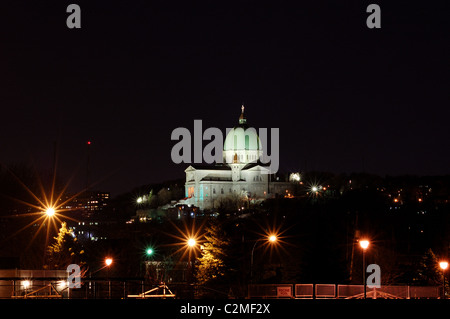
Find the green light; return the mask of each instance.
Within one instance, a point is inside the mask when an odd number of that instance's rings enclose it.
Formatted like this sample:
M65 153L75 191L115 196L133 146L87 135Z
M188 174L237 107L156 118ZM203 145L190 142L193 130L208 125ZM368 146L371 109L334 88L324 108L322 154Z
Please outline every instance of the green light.
M146 254L149 256L151 256L154 252L155 251L151 248L149 248L146 250Z

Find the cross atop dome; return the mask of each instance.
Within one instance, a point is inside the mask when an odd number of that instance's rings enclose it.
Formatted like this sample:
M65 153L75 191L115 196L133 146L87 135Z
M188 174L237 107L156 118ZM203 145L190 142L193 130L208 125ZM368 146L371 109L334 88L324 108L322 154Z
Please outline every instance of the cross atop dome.
M239 124L246 124L246 119L244 115L244 110L245 108L243 104L241 107L241 114L239 118Z

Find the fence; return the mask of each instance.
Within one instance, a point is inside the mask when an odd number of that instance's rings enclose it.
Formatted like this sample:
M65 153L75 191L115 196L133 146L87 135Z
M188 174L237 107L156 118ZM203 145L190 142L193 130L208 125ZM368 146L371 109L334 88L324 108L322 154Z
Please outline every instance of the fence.
M93 299L124 299L134 295L136 299L152 297L144 294L154 291L155 297L161 297L161 293L156 290L157 285L150 285L141 280L117 280L97 279L93 280L87 279L83 281L81 288L77 289L68 289L66 280L55 278L50 279L36 278L27 279L19 278L0 278L0 298L48 298ZM347 299L364 297L364 285L313 284L250 284L248 288L247 298L292 299ZM442 297L443 291L442 287L430 286L382 286L378 288L366 288L366 298L381 299L437 299ZM195 286L184 283L168 284L171 296L178 298L195 298L201 286ZM165 294L164 288L162 288L163 294Z
M68 288L66 279L50 278L52 279L34 278L27 279L19 278L0 278L0 299L55 299L59 298L64 299L125 299L131 296L138 296L144 298L148 298L154 295L161 297L161 293L165 295L165 289L162 288L160 293L157 288L161 285L154 285L146 283L141 280L125 280L91 279L93 280L86 279L82 281L81 288L73 289ZM187 284L179 284L169 285L171 290L177 297L184 298L194 298L194 291L192 286ZM168 297L172 297L167 293Z
M313 298L314 294L314 284L296 284L295 287L295 298Z
M322 299L326 298L341 299L364 298L364 285L346 285L324 284L258 284L260 285L253 284L248 286L248 298L284 298L311 299L313 298ZM430 286L382 286L379 288L370 288L366 287L366 297L374 299L417 299L421 298L430 299L437 299L442 297L442 287ZM279 294L284 289L287 294ZM286 292L294 291L290 294Z
M248 286L248 297L251 298L292 298L293 296L292 288L293 284L268 284L262 285L256 284L252 284Z
M364 293L364 286L362 285L338 285L336 298L350 298L355 296L359 296Z

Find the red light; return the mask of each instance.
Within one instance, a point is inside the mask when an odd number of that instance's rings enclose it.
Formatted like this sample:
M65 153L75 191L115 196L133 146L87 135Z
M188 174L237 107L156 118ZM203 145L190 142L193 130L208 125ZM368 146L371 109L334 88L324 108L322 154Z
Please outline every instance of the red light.
M87 141L87 145L91 145L91 141Z

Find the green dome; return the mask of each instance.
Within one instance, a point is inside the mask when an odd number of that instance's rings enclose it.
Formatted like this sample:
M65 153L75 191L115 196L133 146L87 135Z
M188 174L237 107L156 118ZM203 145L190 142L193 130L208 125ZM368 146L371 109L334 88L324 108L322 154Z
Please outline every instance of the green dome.
M235 150L233 151L242 150L262 150L261 142L257 134L255 129L243 125L239 125L230 130L227 135L225 139L224 146L223 151Z

